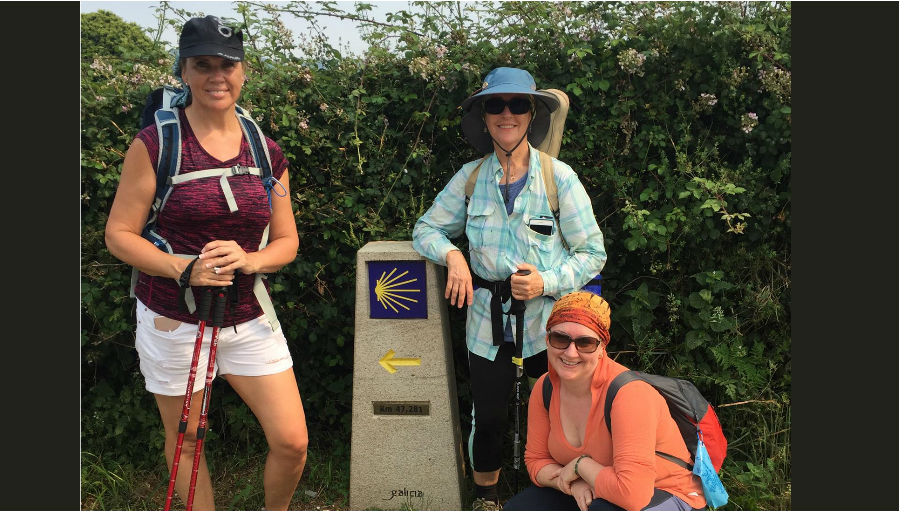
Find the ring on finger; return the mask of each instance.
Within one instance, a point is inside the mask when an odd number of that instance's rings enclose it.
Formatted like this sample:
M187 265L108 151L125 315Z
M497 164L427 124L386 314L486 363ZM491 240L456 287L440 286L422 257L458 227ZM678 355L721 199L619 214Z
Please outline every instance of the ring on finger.
M215 274L219 274L220 270L220 268L218 267L214 267L213 270Z

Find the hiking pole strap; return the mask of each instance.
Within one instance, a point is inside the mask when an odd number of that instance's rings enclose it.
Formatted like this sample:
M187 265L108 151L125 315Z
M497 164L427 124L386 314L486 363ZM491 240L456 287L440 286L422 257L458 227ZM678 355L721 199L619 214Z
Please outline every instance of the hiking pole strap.
M524 330L524 313L526 309L525 302L511 297L511 306L508 314L515 315L516 321L515 344L515 354L512 360L517 367L517 378L521 379L523 372L523 360ZM532 272L529 270L518 270L515 275L528 275Z
M182 308L193 314L197 309L192 290L190 286L190 279L193 267L199 257L195 256L186 256L193 258L187 266L177 281L179 288L183 289L183 292L179 294L179 302ZM179 255L180 258L185 256Z
M513 298L509 314L515 314L516 320L515 345L515 353L512 359L517 369L517 379L521 379L523 372L523 362L524 326L524 317L525 307L524 302Z
M505 340L503 316L503 305L507 300L511 299L511 290L510 277L503 281L490 282L472 272L473 283L479 287L489 290L492 294L490 303L493 346L501 346Z

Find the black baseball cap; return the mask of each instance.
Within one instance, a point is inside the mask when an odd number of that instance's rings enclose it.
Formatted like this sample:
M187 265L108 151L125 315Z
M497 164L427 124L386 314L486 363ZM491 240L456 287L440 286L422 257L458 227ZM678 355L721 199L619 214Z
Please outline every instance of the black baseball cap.
M209 15L202 18L191 18L185 24L180 35L179 46L179 58L183 58L208 55L219 56L234 61L240 61L244 60L243 35L240 30L235 30L227 26L216 16Z

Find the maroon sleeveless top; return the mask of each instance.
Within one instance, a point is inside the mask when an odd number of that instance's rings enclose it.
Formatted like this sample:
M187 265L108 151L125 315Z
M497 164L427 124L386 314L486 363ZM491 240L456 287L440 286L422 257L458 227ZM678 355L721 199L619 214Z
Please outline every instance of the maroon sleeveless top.
M214 240L234 240L248 253L258 251L263 232L270 219L268 198L260 177L246 174L229 176L228 181L238 208L235 213L230 212L219 181L221 176L202 178L175 185L157 221L156 232L169 242L175 254L198 255L203 246ZM184 322L197 323L197 316L189 313L180 306L179 295L182 291L174 278L154 277L141 272L135 290L136 297L155 313ZM183 110L179 110L181 126L182 154L180 174L215 168L226 168L236 165L255 166L247 140L242 137L239 155L226 161L217 160L203 149L193 132ZM229 303L226 312L224 326L238 324L259 317L263 313L252 291L255 276L237 272L235 285L238 289L238 304ZM155 125L150 125L136 135L147 148L155 172L160 145ZM279 180L288 166L281 148L272 140L266 137L274 177ZM273 194L281 189L276 184Z

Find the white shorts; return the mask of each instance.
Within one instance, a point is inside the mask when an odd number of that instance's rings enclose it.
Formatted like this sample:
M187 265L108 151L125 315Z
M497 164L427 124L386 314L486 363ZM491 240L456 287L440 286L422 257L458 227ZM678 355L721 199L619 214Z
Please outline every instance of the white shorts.
M190 368L198 327L194 324L178 322L159 315L137 300L136 348L139 355L141 372L145 380L145 388L151 393L169 396L183 396L186 391ZM292 367L293 363L282 329L273 332L264 315L235 327L223 327L219 329L214 374L230 374L244 376L259 376L279 373ZM213 326L206 324L204 336L193 387L194 392L202 390L205 382ZM157 320L163 329L156 328Z

